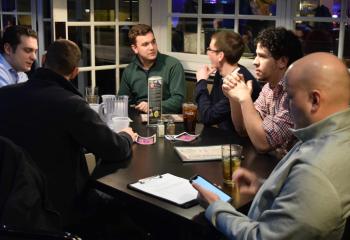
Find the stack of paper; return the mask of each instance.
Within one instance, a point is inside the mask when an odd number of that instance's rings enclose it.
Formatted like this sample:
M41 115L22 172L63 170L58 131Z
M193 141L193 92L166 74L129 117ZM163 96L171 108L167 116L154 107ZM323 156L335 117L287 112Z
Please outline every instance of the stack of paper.
M188 147L183 147L179 146L175 147L175 149L178 154L184 162L199 161L203 161L220 160L221 158L221 145L217 145L213 146L208 146Z
M196 197L197 199L197 192L192 186L188 180L168 173L160 175L152 176L147 178L138 180L136 183L132 183L128 185L129 188L140 191L165 200L182 207L187 208L197 204Z

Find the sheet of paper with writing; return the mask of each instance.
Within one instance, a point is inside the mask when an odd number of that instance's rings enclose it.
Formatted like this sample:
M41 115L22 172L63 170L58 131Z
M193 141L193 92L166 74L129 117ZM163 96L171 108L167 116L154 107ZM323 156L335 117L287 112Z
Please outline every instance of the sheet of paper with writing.
M210 161L215 160L220 160L221 158L221 145L217 145L213 146L207 146L187 147L182 147L178 146L174 148L178 154L184 162Z
M186 208L192 206L196 204L197 191L193 188L189 181L189 180L167 173L166 174L158 175L143 179L141 179L134 183L129 184L128 187L154 196L170 202L182 207Z

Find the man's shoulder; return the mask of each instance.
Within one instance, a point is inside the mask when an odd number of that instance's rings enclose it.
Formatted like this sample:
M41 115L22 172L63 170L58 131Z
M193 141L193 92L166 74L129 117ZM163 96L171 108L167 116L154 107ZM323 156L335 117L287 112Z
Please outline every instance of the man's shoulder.
M164 64L169 65L175 65L179 64L181 65L180 61L174 57L164 54L160 53L157 54L159 54L158 58L159 56L159 61L164 62Z
M137 61L136 57L133 57L130 62L125 69L125 70L129 70L137 67Z
M122 76L123 78L128 77L133 74L135 74L135 72L138 68L138 65L135 59L133 58L131 61L124 70Z

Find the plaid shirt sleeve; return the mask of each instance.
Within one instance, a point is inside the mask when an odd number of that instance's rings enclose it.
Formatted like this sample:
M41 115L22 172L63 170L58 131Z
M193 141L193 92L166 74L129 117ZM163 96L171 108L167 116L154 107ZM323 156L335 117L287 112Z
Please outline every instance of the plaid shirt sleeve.
M259 112L260 116L262 119L268 114L268 110L266 102L268 89L268 86L265 84L260 93L258 98L254 101L255 109Z

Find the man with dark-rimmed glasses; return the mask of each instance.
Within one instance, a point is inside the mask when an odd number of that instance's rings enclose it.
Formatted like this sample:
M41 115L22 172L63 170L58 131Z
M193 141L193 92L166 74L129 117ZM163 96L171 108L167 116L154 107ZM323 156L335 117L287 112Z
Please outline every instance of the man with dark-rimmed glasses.
M250 80L253 82L254 89L251 98L256 99L260 91L260 86L251 73L243 66L238 63L244 49L244 44L241 36L237 33L230 31L222 31L216 33L212 36L210 44L206 51L211 64L210 66L205 65L197 71L196 98L202 122L206 125L212 125L216 124L221 128L226 130L233 131L234 129L230 115L230 106L228 98L223 94L222 89L223 78L232 73L233 72L238 72L244 75L245 79ZM216 72L212 90L210 94L207 87L207 81L210 74Z

